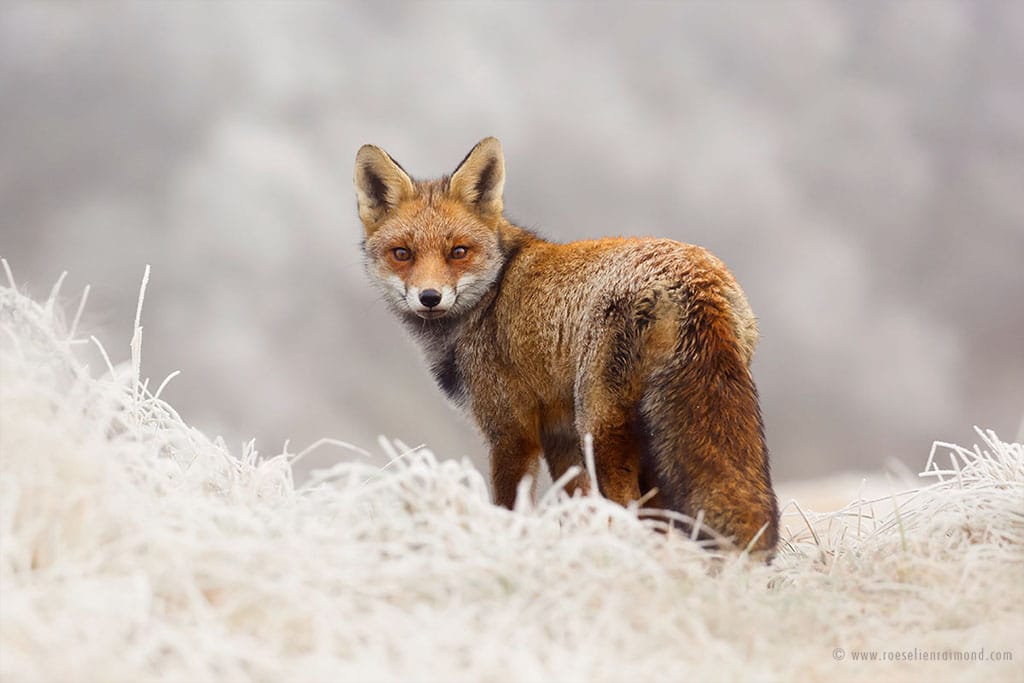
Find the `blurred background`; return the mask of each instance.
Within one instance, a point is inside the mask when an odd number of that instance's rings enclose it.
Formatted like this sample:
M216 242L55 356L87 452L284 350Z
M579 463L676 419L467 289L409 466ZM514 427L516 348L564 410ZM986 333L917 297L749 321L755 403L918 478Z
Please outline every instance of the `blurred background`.
M144 312L143 372L156 382L181 369L164 394L190 423L237 446L252 436L266 456L331 436L374 450L379 433L430 446L439 456L484 460L484 447L473 426L446 405L412 343L380 303L362 271L352 176L354 153L365 141L381 145L418 178L449 173L477 140L491 134L503 140L507 170L505 205L511 218L557 241L608 235L657 235L705 245L723 259L741 282L760 320L762 338L755 364L777 481L874 467L895 457L919 469L934 439L973 443L972 424L994 428L1006 439L1020 435L1024 399L1024 2L919 2L437 3L3 3L0 7L0 249L21 285L43 298L64 269L70 272L63 292L72 313L83 285L94 286L84 323L116 360L127 359L137 293L145 263L153 266ZM324 448L304 464L318 468L348 455Z

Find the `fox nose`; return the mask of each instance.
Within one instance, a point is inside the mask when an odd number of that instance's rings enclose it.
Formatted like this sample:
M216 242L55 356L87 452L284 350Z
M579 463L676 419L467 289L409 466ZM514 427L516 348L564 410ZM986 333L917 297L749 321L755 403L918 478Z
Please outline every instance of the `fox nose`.
M432 308L438 305L442 299L441 293L433 289L426 289L420 293L419 298L420 301L425 307Z

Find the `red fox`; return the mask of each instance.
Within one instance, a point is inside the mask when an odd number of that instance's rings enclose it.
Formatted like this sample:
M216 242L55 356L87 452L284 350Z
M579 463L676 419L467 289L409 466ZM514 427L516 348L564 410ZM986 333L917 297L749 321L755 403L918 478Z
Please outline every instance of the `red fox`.
M583 435L592 435L598 491L623 506L657 489L645 504L695 517L703 509L704 523L742 547L769 555L778 541L778 515L756 387L749 368L758 336L755 318L739 285L720 260L702 248L665 239L614 238L558 244L513 224L503 216L504 157L499 140L487 137L475 146L449 177L416 182L382 149L366 144L356 154L355 181L367 271L387 302L421 344L434 377L449 398L472 415L489 444L495 503L512 507L522 477L536 474L542 454L554 480L574 465L583 465ZM568 487L588 491L593 484L583 468Z

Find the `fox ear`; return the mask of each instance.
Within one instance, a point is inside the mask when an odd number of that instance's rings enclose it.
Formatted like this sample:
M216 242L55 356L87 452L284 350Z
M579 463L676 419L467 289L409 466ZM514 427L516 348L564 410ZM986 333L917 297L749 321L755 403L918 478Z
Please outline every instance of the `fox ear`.
M358 202L358 212L368 234L374 231L386 214L414 194L413 182L401 166L390 157L384 150L372 145L364 145L359 149L356 158L354 179Z
M495 137L489 137L480 141L468 154L453 173L449 181L449 194L487 215L500 215L503 208L504 162L501 144Z

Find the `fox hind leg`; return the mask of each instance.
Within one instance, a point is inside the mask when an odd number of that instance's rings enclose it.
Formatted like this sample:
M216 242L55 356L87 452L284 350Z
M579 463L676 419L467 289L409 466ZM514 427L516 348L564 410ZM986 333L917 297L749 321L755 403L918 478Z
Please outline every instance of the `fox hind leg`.
M581 439L587 434L591 434L598 489L603 496L624 506L641 498L640 481L640 468L643 446L634 411L615 402L611 396L597 389L591 391L588 401L582 406L577 416L577 429Z
M659 320L659 311L665 304L659 291L649 290L635 297L620 298L609 301L598 324L593 325L593 336L590 340L591 355L583 363L584 370L576 385L576 415L577 431L581 439L588 433L592 435L597 482L600 491L607 498L623 505L638 500L649 491L650 477L643 475L642 462L647 443L637 407L642 390L645 368L652 358L645 358L665 346L670 350L675 340L675 324Z

